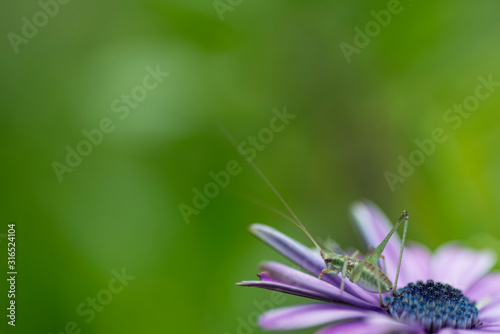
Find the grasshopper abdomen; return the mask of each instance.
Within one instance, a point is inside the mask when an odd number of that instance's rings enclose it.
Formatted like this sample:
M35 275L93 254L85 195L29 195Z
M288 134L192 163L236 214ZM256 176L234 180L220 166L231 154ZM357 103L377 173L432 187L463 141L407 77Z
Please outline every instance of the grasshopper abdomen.
M355 266L359 265L363 265L359 279L355 283L365 290L376 293L379 292L379 286L381 293L385 293L391 291L393 287L393 283L381 269L371 263L367 262L362 263L363 261L355 259L349 260L349 262L353 261L351 270L349 270L350 266L348 262L348 275L350 281L352 272Z

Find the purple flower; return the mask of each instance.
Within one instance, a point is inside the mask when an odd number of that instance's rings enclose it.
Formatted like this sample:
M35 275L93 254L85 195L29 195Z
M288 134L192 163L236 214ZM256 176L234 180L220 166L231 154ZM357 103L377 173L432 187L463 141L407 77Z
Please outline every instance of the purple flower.
M490 252L473 250L462 247L457 243L445 243L433 254L424 246L413 243L405 248L398 285L402 296L395 298L389 293L385 294L385 303L391 305L387 310L380 307L378 294L366 291L346 279L344 291L340 291L341 275L324 275L320 281L317 277L326 266L318 252L307 247L266 225L255 224L250 227L252 233L299 266L306 272L275 262L268 262L261 266L260 281L244 281L238 285L263 288L308 298L317 302L271 310L260 316L259 325L266 330L286 331L321 326L316 334L385 333L404 333L415 334L432 333L447 334L500 333L500 272L487 273L495 263L495 256ZM367 250L374 249L389 232L391 225L385 215L372 202L355 203L352 212L356 226ZM395 233L383 252L387 267L385 271L390 279L394 281L400 247L400 240Z

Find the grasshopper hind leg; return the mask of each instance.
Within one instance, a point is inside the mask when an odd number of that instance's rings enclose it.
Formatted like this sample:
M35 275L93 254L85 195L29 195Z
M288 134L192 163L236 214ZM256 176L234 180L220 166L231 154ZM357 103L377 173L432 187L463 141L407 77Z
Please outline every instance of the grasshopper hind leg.
M401 245L400 253L398 263L396 275L393 292L392 293L394 297L402 296L402 294L399 295L395 292L397 292L397 287L400 270L403 252L404 251L405 241L407 233L408 223L409 219L409 215L407 211L405 209L403 212L403 216L405 220L404 229L402 238Z

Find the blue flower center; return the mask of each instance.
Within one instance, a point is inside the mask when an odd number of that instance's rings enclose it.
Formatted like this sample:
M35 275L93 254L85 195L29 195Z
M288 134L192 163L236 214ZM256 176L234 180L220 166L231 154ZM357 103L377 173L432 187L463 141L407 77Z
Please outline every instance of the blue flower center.
M445 327L460 329L471 329L478 326L478 311L474 302L470 302L468 298L458 289L454 288L448 284L436 283L429 279L426 283L419 281L415 284L409 283L406 287L398 289L396 298L392 294L384 299L385 305L389 305L388 312L393 318L405 322L415 324L421 324L427 333L434 333Z

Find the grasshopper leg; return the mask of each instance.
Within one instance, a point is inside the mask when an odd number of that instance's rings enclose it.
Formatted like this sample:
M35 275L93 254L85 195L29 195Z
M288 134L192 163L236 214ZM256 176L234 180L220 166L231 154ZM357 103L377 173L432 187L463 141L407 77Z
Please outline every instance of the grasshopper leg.
M328 269L323 269L319 275L318 279L321 279L324 274L330 274L334 275L338 274L338 272L327 268Z
M350 257L350 258L355 259L359 256L360 252L359 250L355 250Z
M380 258L382 258L384 267L384 272L387 272L387 268L386 261L384 255L383 256L381 253Z
M402 294L396 294L399 275L401 263L407 232L409 217L408 213L405 209L403 212L403 216L405 219L404 230L401 243L400 255L399 256L398 264L395 281L394 284L393 293L392 291L394 297L402 296Z
M343 293L344 290L345 280L347 276L347 268L349 257L347 256L345 256L344 261L344 263L342 267L342 277L341 286L340 288Z
M346 255L344 258L344 263L342 267L342 277L341 288L340 286L341 291L344 291L345 281L345 280L347 276L347 272L348 260L351 259L356 259L360 253L358 250L355 250L351 256L350 257Z

